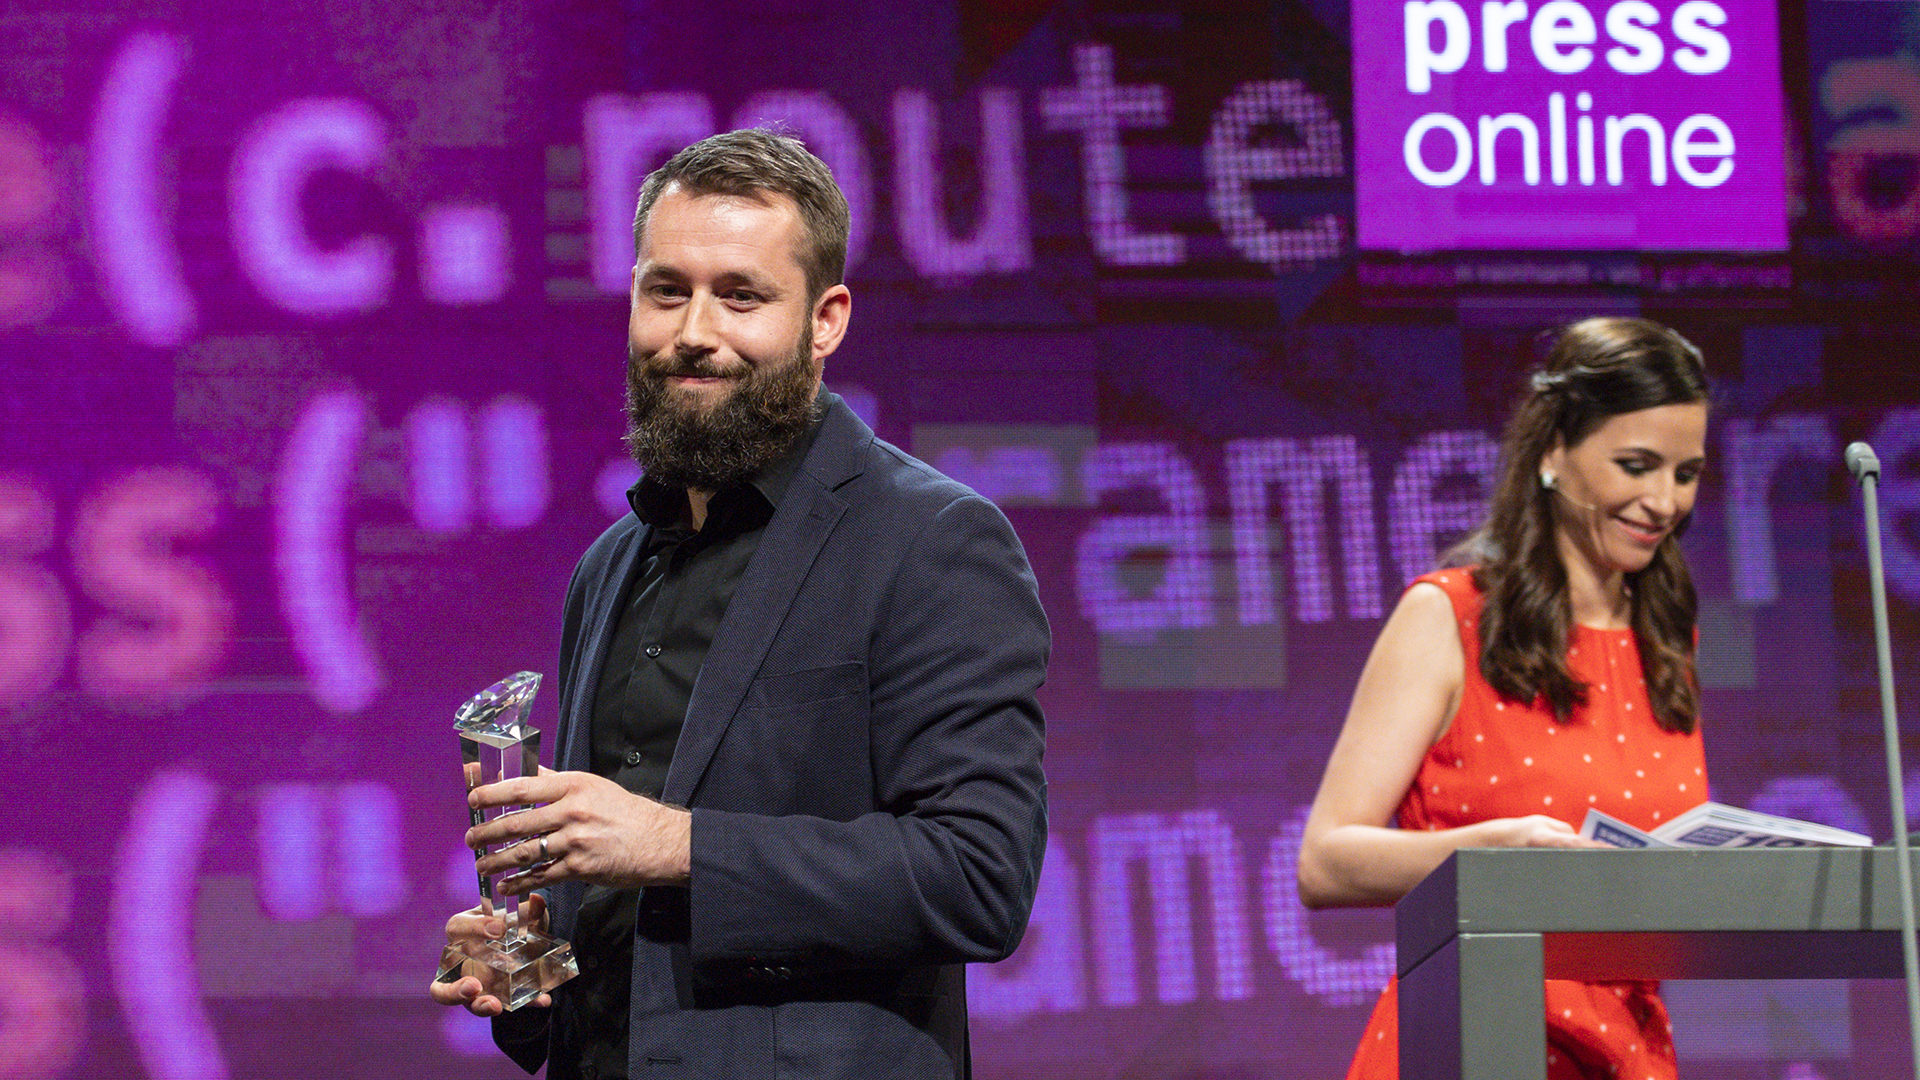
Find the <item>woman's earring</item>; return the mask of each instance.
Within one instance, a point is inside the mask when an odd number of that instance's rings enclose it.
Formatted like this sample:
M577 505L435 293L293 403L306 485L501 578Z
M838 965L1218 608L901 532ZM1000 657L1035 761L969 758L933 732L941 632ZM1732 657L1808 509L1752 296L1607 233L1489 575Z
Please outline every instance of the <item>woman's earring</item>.
M1554 488L1556 480L1555 474L1550 471L1543 471L1540 475L1540 484L1542 488L1550 490Z

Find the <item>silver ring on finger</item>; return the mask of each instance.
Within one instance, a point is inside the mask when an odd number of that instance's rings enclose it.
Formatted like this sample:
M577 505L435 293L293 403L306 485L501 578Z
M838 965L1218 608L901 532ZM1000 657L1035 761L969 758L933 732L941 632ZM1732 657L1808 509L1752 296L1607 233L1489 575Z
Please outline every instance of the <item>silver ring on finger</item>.
M547 836L543 834L539 838L539 862L543 864L551 861L551 857L549 852Z

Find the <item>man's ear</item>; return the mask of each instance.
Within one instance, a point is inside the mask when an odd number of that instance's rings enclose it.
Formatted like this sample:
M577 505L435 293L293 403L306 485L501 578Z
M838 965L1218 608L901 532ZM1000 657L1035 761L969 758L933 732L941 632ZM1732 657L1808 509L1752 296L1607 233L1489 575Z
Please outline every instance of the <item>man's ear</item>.
M851 293L844 284L836 284L823 292L813 306L811 317L811 355L817 367L838 348L848 328L851 311Z

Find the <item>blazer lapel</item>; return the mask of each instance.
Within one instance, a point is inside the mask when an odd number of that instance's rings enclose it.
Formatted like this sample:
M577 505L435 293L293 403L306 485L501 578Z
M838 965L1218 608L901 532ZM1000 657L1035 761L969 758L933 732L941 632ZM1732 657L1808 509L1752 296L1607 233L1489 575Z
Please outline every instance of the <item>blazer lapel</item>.
M695 683L663 792L665 802L688 805L748 687L758 671L807 574L848 504L835 489L859 473L860 452L874 435L837 396L822 392L829 410L812 449L791 482L717 631Z
M613 638L620 612L636 569L637 556L652 528L642 523L619 539L609 558L607 573L596 576L583 603L582 625L579 634L581 653L576 659L574 672L562 672L562 678L573 678L570 715L562 719L565 743L554 748L556 771L584 771L590 768L591 721L602 668Z

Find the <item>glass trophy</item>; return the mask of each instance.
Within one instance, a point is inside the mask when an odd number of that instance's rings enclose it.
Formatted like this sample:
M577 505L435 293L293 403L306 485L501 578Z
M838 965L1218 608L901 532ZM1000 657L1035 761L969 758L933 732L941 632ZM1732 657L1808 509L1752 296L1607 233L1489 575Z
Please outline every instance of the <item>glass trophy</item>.
M517 897L499 890L497 880L518 871L510 870L494 875L478 874L481 912L502 917L507 929L502 937L446 946L436 978L451 983L471 974L481 981L484 993L499 998L507 1010L514 1010L579 973L571 945L522 920L523 909ZM457 712L455 726L462 752L466 789L539 772L539 731L525 723L542 676L522 671L495 684L466 701ZM472 826L530 807L519 806L469 811ZM475 856L501 851L520 843L538 843L537 838L496 845Z

